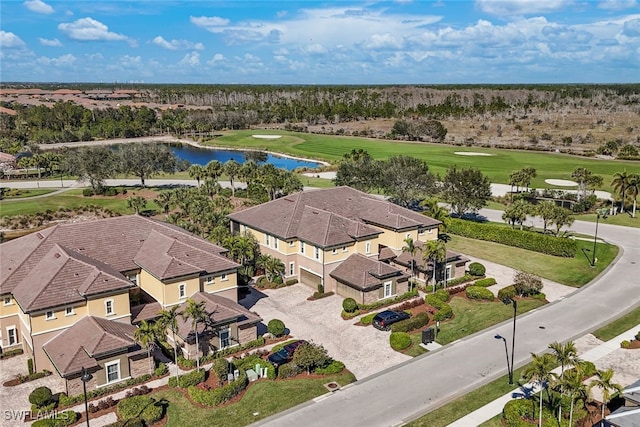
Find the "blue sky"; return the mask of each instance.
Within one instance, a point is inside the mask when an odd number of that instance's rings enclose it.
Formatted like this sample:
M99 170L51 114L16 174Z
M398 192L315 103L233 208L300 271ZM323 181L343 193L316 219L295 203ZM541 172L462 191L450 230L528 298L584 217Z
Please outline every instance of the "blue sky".
M640 0L576 0L362 1L116 1L2 0L0 14L0 82L117 82L243 84L433 84L456 83L607 83L640 82Z

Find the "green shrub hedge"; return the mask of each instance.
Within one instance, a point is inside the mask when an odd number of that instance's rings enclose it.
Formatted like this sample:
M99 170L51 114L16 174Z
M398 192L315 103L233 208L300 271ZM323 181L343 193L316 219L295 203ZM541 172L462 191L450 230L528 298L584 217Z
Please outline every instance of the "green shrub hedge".
M212 372L216 375L220 382L225 381L230 370L229 367L230 362L223 358L219 358L214 361L210 370Z
M116 392L147 381L152 378L150 374L146 374L139 377L133 378L109 387L105 387L93 390L87 392L87 397L90 401L95 398ZM68 396L64 393L61 393L58 398L59 407L64 407L73 405L84 402L84 394L81 394L72 396Z
M361 323L364 325L368 325L372 324L373 319L377 314L378 313L374 312L361 317L360 322Z
M51 402L53 395L51 389L45 386L43 386L35 389L29 394L28 398L29 402L37 407L43 407L47 405Z
M278 372L277 377L281 379L293 377L303 372L302 368L295 364L290 362L282 365L278 367Z
M206 390L196 386L192 386L188 388L189 396L196 402L209 407L219 405L230 400L244 390L248 384L248 380L245 373L241 372L239 378L221 387L210 390Z
M263 368L267 368L267 379L275 379L276 375L274 366L269 362L263 359L257 354L252 354L240 359L233 361L234 366L239 370L243 372L249 369L255 369L256 364L259 364Z
M437 289L434 295L439 299L444 302L447 302L450 298L450 293L445 289L439 289L438 291Z
M428 294L425 296L425 300L426 304L430 305L435 308L437 309L441 309L444 305L447 305L446 300L443 301L437 294Z
M333 360L329 365L323 368L317 368L315 369L315 373L322 375L330 375L337 374L343 371L345 367L344 363L341 362L336 360Z
M151 397L143 395L139 395L123 399L118 402L116 410L118 417L122 420L127 420L139 418L143 420L147 426L161 419L163 415L163 408L161 404Z
M468 298L477 300L481 300L494 301L494 294L489 290L483 287L475 286L468 286L465 291Z
M353 298L345 298L342 303L343 310L348 313L352 313L355 312L358 307L357 303L356 302Z
M484 276L486 272L486 269L484 265L480 263L476 262L472 262L469 266L469 274L476 277L480 276Z
M453 312L452 308L449 304L445 303L438 310L433 317L434 321L442 321L450 318L453 316Z
M575 241L571 239L552 236L529 231L523 231L498 225L481 223L454 218L452 218L447 232L469 238L494 242L555 256L566 257L574 257L577 249L577 245Z
M497 282L495 278L489 277L490 278L481 279L474 282L473 286L486 287L488 287L496 284Z
M506 287L499 290L497 296L499 300L511 299L515 298L516 294L516 290L514 285L511 285Z
M160 363L158 367L154 370L154 375L158 377L160 377L164 375L168 372L168 369L165 363Z
M190 372L179 377L180 381L180 388L186 388L190 386L194 386L204 381L205 379L205 372L204 368L199 370L194 370ZM173 377L169 378L168 385L171 387L177 387L177 382L176 378L172 376Z
M392 332L390 336L390 345L394 350L399 351L408 348L411 344L411 339L408 333L404 332Z
M57 413L55 418L47 418L38 420L33 423L32 426L37 427L61 427L68 426L76 422L78 416L75 411L68 410L66 411Z
M267 328L268 332L275 336L275 337L279 337L283 335L285 331L285 323L278 319L273 319L268 322Z
M424 326L429 323L429 318L428 313L424 312L420 312L415 316L411 318L403 320L392 325L391 330L393 332L409 332L420 328Z

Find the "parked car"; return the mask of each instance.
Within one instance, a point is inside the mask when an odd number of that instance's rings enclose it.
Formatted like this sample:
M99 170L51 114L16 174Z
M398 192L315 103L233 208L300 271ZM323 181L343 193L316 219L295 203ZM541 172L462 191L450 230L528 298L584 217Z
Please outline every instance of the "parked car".
M375 328L386 331L390 330L392 324L396 323L403 320L410 318L410 315L405 312L401 311L385 310L385 311L378 313L373 319L372 323Z
M273 353L268 356L267 360L275 366L278 366L289 362L292 360L295 350L301 345L307 343L305 340L297 340L286 345L278 351Z

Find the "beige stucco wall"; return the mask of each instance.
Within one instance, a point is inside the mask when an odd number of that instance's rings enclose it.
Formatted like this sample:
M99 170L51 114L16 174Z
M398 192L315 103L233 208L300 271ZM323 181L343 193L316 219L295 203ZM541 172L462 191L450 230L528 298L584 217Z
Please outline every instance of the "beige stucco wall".
M130 319L130 304L128 291L123 292L118 294L87 300L87 314L93 316L107 318L113 320L120 320L124 318ZM113 299L113 314L109 316L106 315L106 308L105 301Z
M87 305L84 304L72 306L74 315L66 315L66 307L59 307L52 310L55 318L47 320L46 317L46 311L34 313L31 314L32 328L32 333L38 333L46 331L63 329L68 327L87 315ZM105 317L105 309L103 304L101 315L96 314L94 315L101 317Z
M9 316L18 314L19 308L18 304L15 301L12 296L8 295L3 295L5 296L0 297L0 319ZM5 304L5 298L10 298L9 304Z
M221 278L223 277L222 273L211 275L202 276L200 279L201 281L200 290L209 293L219 293L219 292L231 289L237 289L237 274L234 270L234 272L227 272L224 280ZM211 282L208 278L212 278Z
M141 271L138 277L138 286L152 297L161 304L163 304L164 298L164 287L163 283L144 270Z
M106 372L105 365L111 363L115 361L119 361L120 367L120 379L118 382L126 379L130 377L129 360L126 353L121 353L121 354L112 356L98 361L98 365L102 368L93 374L96 379L97 384L98 388L100 386L115 384L116 382L114 382L107 384L106 376Z
M6 315L0 318L0 337L1 335L0 346L5 350L18 348L22 345L23 339L21 335L20 319L17 313L12 315ZM15 328L16 343L10 346L9 345L7 328Z
M150 295L164 307L174 305L183 302L192 295L200 291L201 285L201 279L197 276L185 278L168 282L162 282L144 270L141 270L139 277L139 287ZM179 286L184 283L186 286L184 299L179 297Z

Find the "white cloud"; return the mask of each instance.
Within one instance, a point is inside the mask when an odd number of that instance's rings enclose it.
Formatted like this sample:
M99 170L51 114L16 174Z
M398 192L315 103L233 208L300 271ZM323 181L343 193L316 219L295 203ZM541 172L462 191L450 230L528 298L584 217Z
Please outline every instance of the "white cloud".
M25 7L26 7L33 12L44 14L50 14L54 12L53 7L47 4L40 0L28 0L23 3Z
M622 10L637 7L638 5L637 0L601 0L598 5L599 9L612 10Z
M37 60L41 65L57 67L69 67L73 65L77 59L73 54L67 54L56 58L41 57Z
M282 11L278 11L276 15L278 18L282 18L286 16L288 13L288 12L284 10Z
M0 29L0 47L7 48L21 48L25 47L25 43L18 36L11 32L6 32Z
M476 0L476 7L480 10L491 15L502 16L521 16L552 12L561 10L571 5L574 2L570 0Z
M71 23L62 23L58 25L58 29L74 40L87 41L98 41L96 40L113 41L128 40L127 36L109 31L106 25L89 17L79 19Z
M205 28L211 31L210 28L223 27L228 25L230 21L227 19L219 17L207 17L203 16L199 17L195 17L191 16L190 18L190 22L195 25L201 27Z
M172 50L203 50L205 46L201 43L196 43L186 40L173 40L169 41L165 40L162 36L157 36L151 41L155 44L165 49Z
M322 54L327 53L327 49L321 44L319 43L316 43L309 45L304 49L306 53L313 54Z
M368 40L363 43L363 47L370 49L400 49L403 45L402 41L393 35L389 33L383 34L374 34L370 36Z
M183 59L179 61L178 65L196 66L200 64L200 57L199 53L195 52L190 52L192 53L187 53L183 58Z
M62 44L57 38L51 39L40 38L38 39L41 45L53 47L58 47L62 46Z

